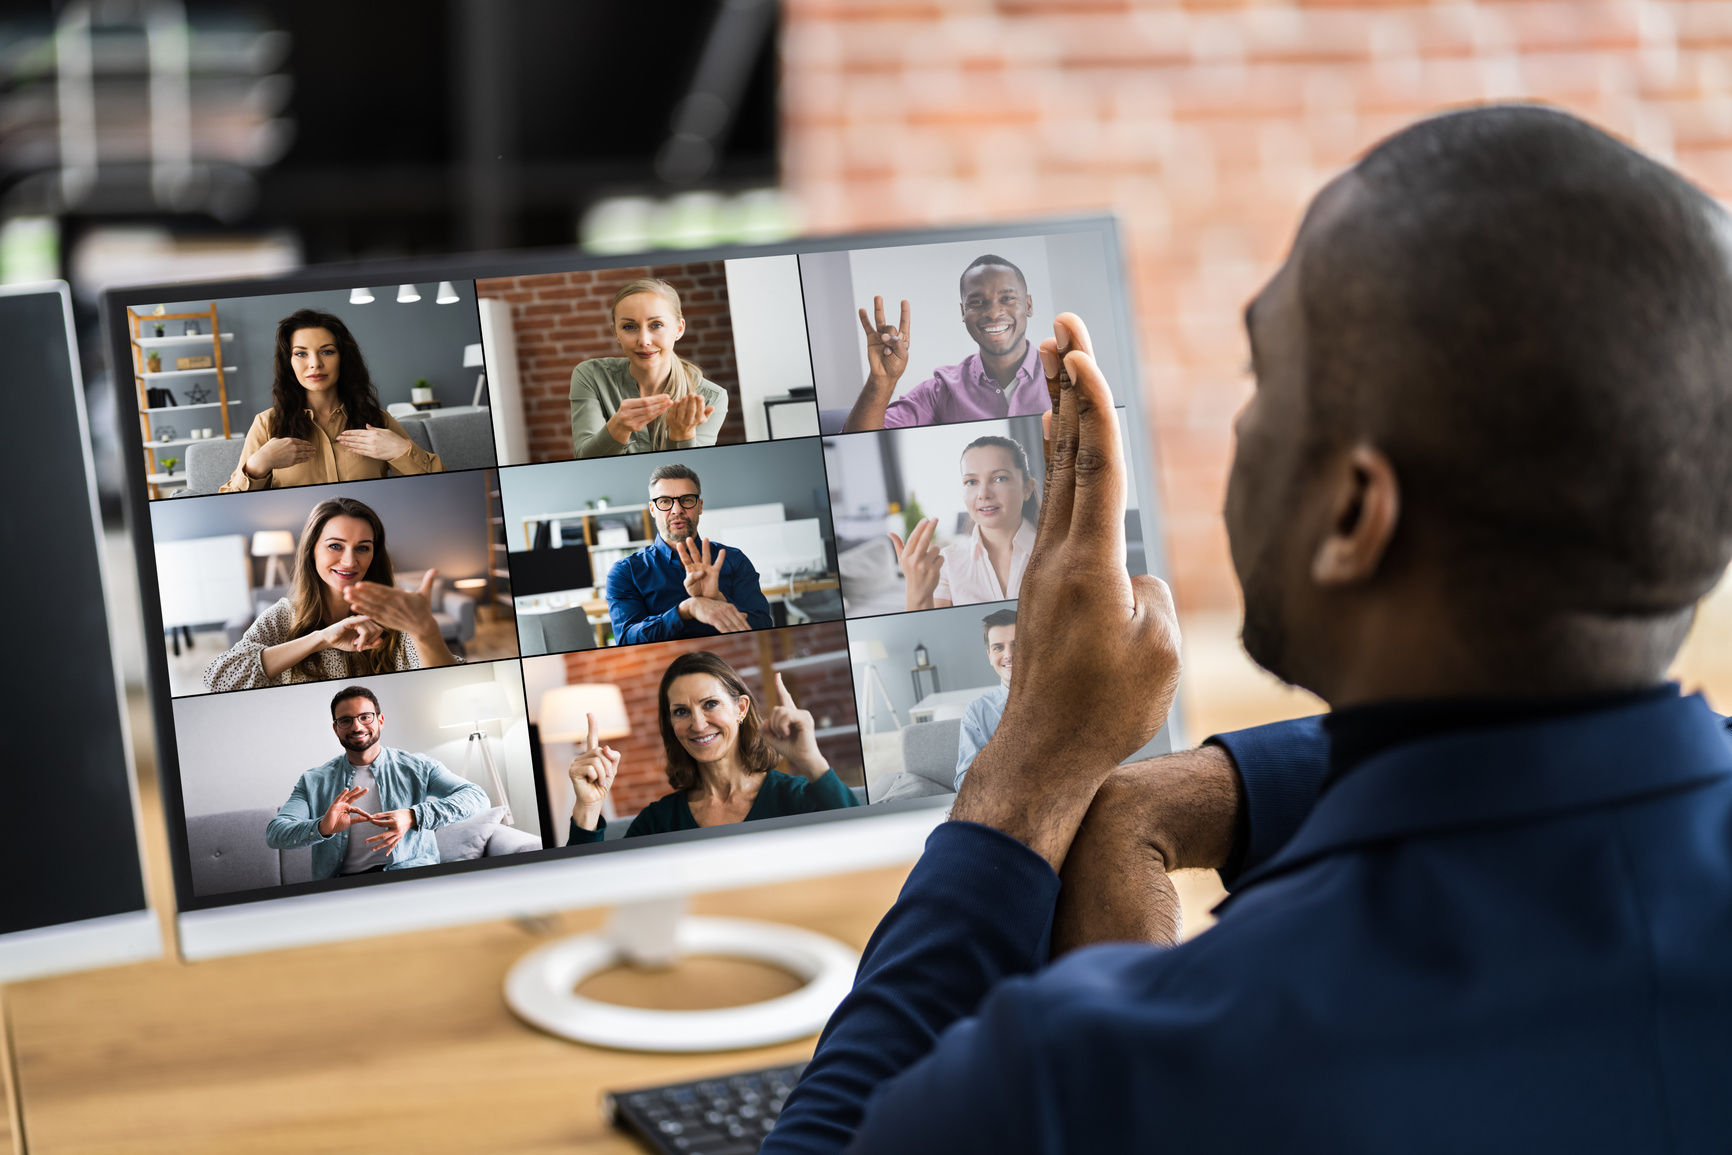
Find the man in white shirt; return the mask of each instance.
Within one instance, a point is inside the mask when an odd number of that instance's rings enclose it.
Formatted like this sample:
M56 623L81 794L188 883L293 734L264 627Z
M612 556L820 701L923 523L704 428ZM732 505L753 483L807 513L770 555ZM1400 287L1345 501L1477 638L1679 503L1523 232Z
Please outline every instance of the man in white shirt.
M962 718L954 783L954 788L959 791L969 768L980 751L991 738L1001 719L1009 691L1016 636L1016 609L1008 608L993 612L983 619L984 635L988 659L1000 679L1000 684L969 704Z

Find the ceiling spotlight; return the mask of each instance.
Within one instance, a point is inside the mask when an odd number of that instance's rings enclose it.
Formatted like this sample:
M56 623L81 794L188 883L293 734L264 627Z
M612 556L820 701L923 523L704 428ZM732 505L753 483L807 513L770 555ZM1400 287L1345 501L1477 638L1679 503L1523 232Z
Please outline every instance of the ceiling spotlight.
M460 298L451 282L442 280L439 284L435 302L442 305L458 302Z
M357 305L369 303L373 302L375 298L369 289L364 287L358 287L351 290L350 303Z
M396 299L398 303L411 303L418 302L421 298L414 284L401 284Z

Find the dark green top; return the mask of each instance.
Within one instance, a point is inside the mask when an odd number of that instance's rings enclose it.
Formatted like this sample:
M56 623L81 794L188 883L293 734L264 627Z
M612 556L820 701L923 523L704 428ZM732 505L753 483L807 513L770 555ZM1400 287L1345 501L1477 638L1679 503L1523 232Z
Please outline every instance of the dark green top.
M775 770L769 771L744 821L756 820L858 806L860 801L832 769L814 781ZM675 791L650 804L633 819L624 837L629 837L700 828L689 807L686 791ZM604 841L607 820L603 816L594 831L584 830L572 819L568 845Z

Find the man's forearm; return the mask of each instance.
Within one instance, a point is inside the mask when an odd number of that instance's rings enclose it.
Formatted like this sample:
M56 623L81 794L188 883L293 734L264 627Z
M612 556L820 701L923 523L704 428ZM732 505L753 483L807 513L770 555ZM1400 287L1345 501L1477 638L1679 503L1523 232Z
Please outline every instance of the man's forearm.
M890 378L869 377L862 389L843 426L843 432L882 430L886 411L894 392L898 380Z
M1226 751L1213 745L1119 767L1100 787L1066 857L1061 874L1063 887L1055 916L1053 951L1057 954L1096 942L1136 941L1175 946L1179 939L1180 913L1178 897L1167 874L1174 869L1223 867L1232 852L1242 800L1239 778Z

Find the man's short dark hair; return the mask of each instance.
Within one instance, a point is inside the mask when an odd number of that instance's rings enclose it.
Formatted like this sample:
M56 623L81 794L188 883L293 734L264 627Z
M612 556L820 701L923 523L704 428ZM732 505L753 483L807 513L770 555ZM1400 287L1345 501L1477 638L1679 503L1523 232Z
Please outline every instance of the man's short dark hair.
M340 690L331 701L331 714L334 721L336 714L336 708L342 701L358 697L367 699L372 703L375 713L382 713L377 697L369 688L359 685L351 685Z
M1424 121L1377 146L1347 178L1354 200L1304 246L1299 273L1306 332L1308 431L1313 460L1362 438L1388 453L1402 485L1403 525L1430 527L1452 579L1479 604L1524 615L1588 614L1643 617L1679 612L1711 588L1732 557L1732 226L1723 210L1684 178L1580 120L1551 109L1517 106L1464 111Z
M959 280L959 295L966 299L965 281L968 274L976 268L988 266L1005 267L1012 271L1016 276L1025 294L1028 287L1026 277L1019 267L1007 259L994 254L984 254L974 259L965 269Z
M990 646L990 630L997 627L1012 626L1016 625L1016 612L1014 608L996 610L982 618L983 628L983 641Z
M648 485L651 490L658 481L677 479L690 480L701 497L701 482L697 474L687 466L677 463L673 463L658 467L650 475Z

